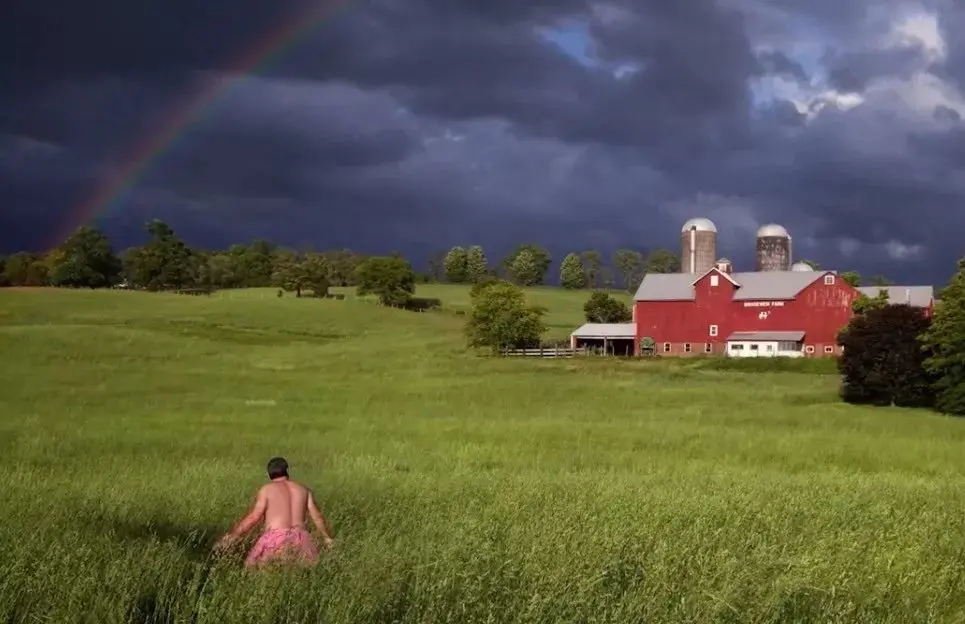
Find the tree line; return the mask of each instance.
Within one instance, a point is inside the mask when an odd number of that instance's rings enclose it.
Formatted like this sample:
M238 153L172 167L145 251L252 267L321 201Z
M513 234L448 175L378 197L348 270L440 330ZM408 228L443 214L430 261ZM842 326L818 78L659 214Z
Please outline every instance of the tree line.
M144 225L148 241L117 253L107 236L97 228L82 226L57 248L45 254L21 252L0 259L0 286L52 286L98 288L120 285L151 290L197 288L220 289L277 286L296 292L322 292L329 286L357 286L356 269L367 257L347 249L303 252L282 247L266 240L256 240L248 244L235 244L224 250L206 250L189 247L164 221L154 220ZM481 245L455 246L447 252L437 252L428 259L428 271L415 273L416 282L474 284L497 278L523 286L536 286L551 282L552 257L545 248L534 244L522 244L497 262L491 263ZM647 272L666 273L680 271L680 257L665 248L646 253L622 248L615 252L607 264L599 251L593 250L567 254L560 263L558 281L564 288L623 288L632 291ZM390 257L403 257L398 252Z

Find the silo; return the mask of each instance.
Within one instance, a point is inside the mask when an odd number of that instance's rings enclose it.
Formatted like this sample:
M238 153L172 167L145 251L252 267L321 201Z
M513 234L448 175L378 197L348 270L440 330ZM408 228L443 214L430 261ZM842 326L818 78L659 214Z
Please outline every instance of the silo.
M792 265L790 270L796 272L809 272L814 271L812 266L804 262L799 262Z
M705 218L694 218L687 221L683 226L681 232L681 264L683 273L699 274L710 270L715 264L716 257L717 229L713 222Z
M789 271L791 263L791 237L785 228L776 224L763 225L757 232L756 243L757 271Z

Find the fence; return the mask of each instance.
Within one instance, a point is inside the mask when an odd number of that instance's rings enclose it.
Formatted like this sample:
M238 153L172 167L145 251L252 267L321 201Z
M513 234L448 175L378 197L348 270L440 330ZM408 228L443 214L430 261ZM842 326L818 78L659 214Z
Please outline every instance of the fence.
M503 351L503 355L521 357L538 357L543 358L566 357L572 357L586 354L585 349L575 349L567 347L540 347L542 348L522 349L509 350Z

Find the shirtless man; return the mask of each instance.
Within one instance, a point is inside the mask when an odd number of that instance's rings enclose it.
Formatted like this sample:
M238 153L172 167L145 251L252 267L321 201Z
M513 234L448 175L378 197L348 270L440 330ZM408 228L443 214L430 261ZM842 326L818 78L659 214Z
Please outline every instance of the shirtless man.
M310 516L316 528L321 534L325 548L331 548L333 541L323 516L315 501L311 490L289 478L287 461L279 456L269 460L267 470L270 481L259 490L251 510L234 528L219 541L215 548L220 551L230 548L253 529L264 518L264 531L246 558L245 565L251 567L279 558L294 559L309 564L317 563L318 556L317 548L306 527L306 516Z

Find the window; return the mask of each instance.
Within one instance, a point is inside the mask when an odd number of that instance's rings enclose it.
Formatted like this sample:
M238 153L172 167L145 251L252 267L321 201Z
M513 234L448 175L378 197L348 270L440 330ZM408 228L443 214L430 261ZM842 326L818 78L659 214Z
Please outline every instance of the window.
M667 342L669 343L664 343L663 348L663 352L667 353L671 352L671 343Z
M750 346L750 350L755 351L756 351L759 349L759 345L757 344L751 344Z
M684 346L684 350L686 353L690 353L691 351L691 343L685 343Z
M704 348L704 352L707 353L711 353L712 351L712 344L710 343L705 343Z
M814 346L812 345L808 345L805 349L806 353L813 353L814 351Z
M833 275L826 275L824 278L824 284L827 285L834 285L835 281L835 276Z
M735 343L730 345L730 349L733 351L738 351L743 350L744 346L743 344L737 344Z
M825 346L824 351L826 354L830 354L834 353L834 347L832 346Z
M716 325L710 325L709 328L709 336L713 337L717 337L718 335L718 326Z
M774 348L772 344L767 344L766 347L766 351L771 352L775 349Z
M713 287L717 287L719 284L719 276L717 275L711 275L710 278L710 285Z

